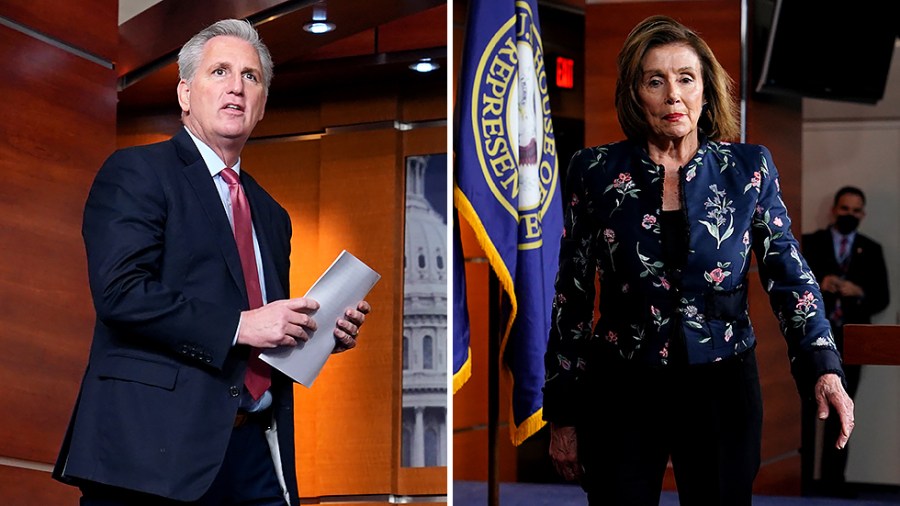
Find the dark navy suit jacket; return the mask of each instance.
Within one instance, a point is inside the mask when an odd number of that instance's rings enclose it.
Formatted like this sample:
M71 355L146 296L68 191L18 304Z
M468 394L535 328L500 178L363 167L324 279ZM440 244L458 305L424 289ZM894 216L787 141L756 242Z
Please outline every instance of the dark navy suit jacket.
M111 155L97 174L86 203L82 230L87 252L90 286L97 315L89 362L53 476L77 484L79 480L88 480L185 501L196 500L207 490L216 475L225 454L238 406L249 350L245 345L232 346L241 311L249 308L237 247L222 202L204 161L185 130L171 139L157 144L120 150ZM289 297L290 218L285 210L244 171L240 177L251 208L265 275L266 297L269 302ZM292 383L274 370L272 390L282 467L292 502L297 503L293 436Z
M841 297L841 305L844 323L866 324L871 323L871 317L885 309L890 302L887 271L881 245L860 233L856 234L850 252L850 258L846 273L842 270L835 256L832 235L830 229L824 229L803 236L803 253L819 283L828 275L836 275L857 284L863 289L864 297ZM825 313L830 314L834 309L837 296L827 292L823 294L825 305Z

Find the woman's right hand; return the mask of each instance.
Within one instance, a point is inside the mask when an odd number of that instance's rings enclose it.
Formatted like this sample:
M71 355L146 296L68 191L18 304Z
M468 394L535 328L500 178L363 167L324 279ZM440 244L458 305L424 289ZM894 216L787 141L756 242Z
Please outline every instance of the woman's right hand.
M574 426L560 426L550 423L551 438L549 452L554 465L557 471L565 480L570 481L580 480L583 474L583 469L578 460L577 441L576 430Z

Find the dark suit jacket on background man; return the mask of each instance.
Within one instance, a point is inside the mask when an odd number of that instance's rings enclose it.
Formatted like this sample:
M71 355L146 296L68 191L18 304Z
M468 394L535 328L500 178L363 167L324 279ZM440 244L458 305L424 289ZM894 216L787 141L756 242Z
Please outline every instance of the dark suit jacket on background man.
M840 301L843 314L843 323L866 324L871 323L872 316L884 310L889 302L889 288L886 267L881 245L857 231L854 241L850 248L850 260L845 274L835 256L831 231L829 227L803 236L802 245L802 253L819 282L829 275L836 275L857 284L863 289L864 297L845 297ZM831 314L838 297L833 293L823 291L826 314ZM837 343L841 351L843 341L841 339Z

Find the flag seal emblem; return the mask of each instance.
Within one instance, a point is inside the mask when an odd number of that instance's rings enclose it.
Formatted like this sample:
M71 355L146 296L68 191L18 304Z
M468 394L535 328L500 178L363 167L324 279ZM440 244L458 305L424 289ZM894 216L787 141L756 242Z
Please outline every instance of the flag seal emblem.
M477 156L486 182L498 203L518 221L518 250L541 248L543 236L541 224L556 192L558 166L551 118L547 76L541 40L529 2L517 1L517 13L499 28L485 47L476 70L471 106L472 124Z

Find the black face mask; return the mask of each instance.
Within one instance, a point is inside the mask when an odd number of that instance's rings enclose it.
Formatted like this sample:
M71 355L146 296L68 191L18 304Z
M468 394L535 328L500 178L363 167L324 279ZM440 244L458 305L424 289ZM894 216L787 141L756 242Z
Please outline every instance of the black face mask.
M859 225L860 221L856 216L850 215L837 215L834 226L837 231L844 235L846 235L856 230Z

